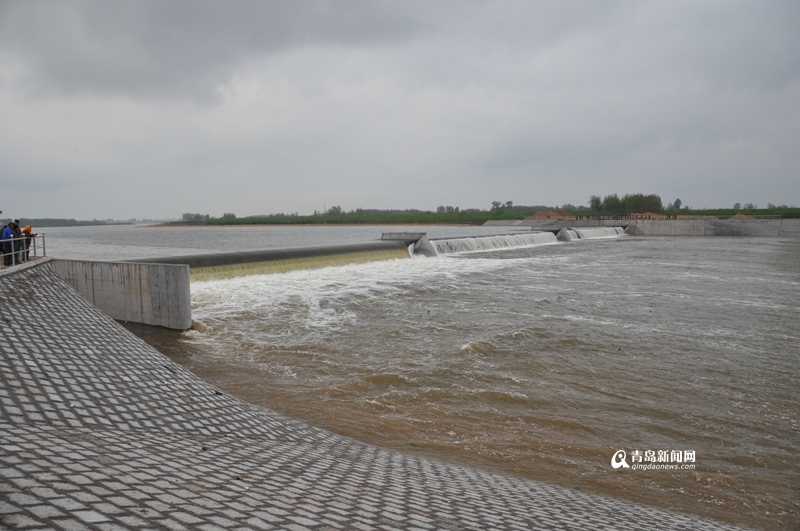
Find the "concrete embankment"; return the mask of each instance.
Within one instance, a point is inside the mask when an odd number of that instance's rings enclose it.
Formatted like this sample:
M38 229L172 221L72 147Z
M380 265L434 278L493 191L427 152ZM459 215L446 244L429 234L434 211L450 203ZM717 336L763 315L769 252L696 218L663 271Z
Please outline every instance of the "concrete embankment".
M800 238L800 219L766 219L736 220L732 219L722 220L713 219L699 220L637 220L629 226L628 232L631 234L649 236L735 236L758 237L787 237Z
M759 237L781 237L800 238L800 219L754 219L750 220L688 219L666 220L493 220L486 223L487 226L510 226L535 230L557 231L563 228L616 227L625 227L629 234L645 236L736 236Z
M295 531L344 529L383 530L659 529L734 530L733 526L706 519L385 450L321 430L246 403L211 386L144 343L91 304L57 275L52 264L44 261L0 272L0 307L7 320L0 331L0 529L186 530L291 529Z

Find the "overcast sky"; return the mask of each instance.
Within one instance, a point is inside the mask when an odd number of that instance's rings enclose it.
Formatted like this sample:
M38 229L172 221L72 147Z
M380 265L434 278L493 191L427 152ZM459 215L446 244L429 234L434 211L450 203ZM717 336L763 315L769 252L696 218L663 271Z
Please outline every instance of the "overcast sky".
M800 205L800 1L582 1L254 1L0 1L0 208L8 216L96 218L171 218L186 212L247 215L277 212L309 214L325 207L435 209L438 205L489 208L492 200L522 204L586 204L592 194L659 193L666 204L678 198L691 207L720 207L749 202Z

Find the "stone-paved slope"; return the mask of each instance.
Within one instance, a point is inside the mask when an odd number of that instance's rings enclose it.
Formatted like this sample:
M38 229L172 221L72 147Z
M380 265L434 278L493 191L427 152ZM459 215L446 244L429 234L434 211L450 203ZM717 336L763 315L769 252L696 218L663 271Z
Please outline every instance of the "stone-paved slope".
M163 356L93 307L57 277L47 262L20 267L0 275L0 527L11 529L137 529L203 530L256 529L321 530L346 529L370 530L683 529L736 529L714 521L411 456L367 445L294 421L221 392Z

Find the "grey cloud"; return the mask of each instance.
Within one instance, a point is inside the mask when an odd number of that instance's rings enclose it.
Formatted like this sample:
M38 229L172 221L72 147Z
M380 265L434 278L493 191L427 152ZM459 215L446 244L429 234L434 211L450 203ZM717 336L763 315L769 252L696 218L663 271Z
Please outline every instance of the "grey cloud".
M29 66L28 88L68 93L121 94L139 96L170 94L183 97L208 96L218 84L225 84L243 59L299 46L319 44L350 46L378 44L402 40L422 27L414 12L393 3L352 0L334 3L323 0L305 2L217 1L84 1L74 2L35 2L13 1L0 4L0 45Z
M672 73L678 72L709 84L718 89L733 86L781 87L798 78L800 71L800 56L795 51L800 48L800 34L794 29L800 19L800 4L778 0L761 2L743 1L718 3L714 2L658 2L641 5L636 16L630 18L626 47L639 55L639 60Z
M525 203L584 203L591 193L655 192L693 204L724 205L739 201L796 203L800 125L800 4L780 1L511 1L109 2L42 2L26 0L0 3L0 174L27 180L38 189L28 197L19 189L19 201L69 217L80 215L67 209L90 196L100 212L86 212L88 217L168 216L190 211L253 213L320 209L323 203L341 202L342 206L435 208L439 204L488 207L487 197Z
M800 4L777 1L726 3L612 1L608 2L373 2L368 0L289 2L233 1L82 1L62 3L11 1L0 4L0 46L28 65L28 90L137 96L210 97L248 59L303 46L364 46L397 45L419 37L422 41L413 72L428 83L506 83L509 71L491 80L492 70L581 38L588 46L597 46L607 54L588 68L604 66L612 74L635 76L659 70L681 72L716 85L760 84L781 85L798 78L800 35L795 29Z

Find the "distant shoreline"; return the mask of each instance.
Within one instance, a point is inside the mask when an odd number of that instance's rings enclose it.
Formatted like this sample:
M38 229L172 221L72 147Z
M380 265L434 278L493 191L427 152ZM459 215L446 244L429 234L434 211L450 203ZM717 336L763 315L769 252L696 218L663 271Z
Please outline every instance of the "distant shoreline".
M146 228L163 228L186 227L261 227L265 226L276 227L324 227L329 226L333 227L344 226L483 226L484 222L479 224L467 222L438 222L426 223L421 222L417 223L258 223L248 224L240 223L224 224L220 223L208 224L178 223L145 225L141 227Z

